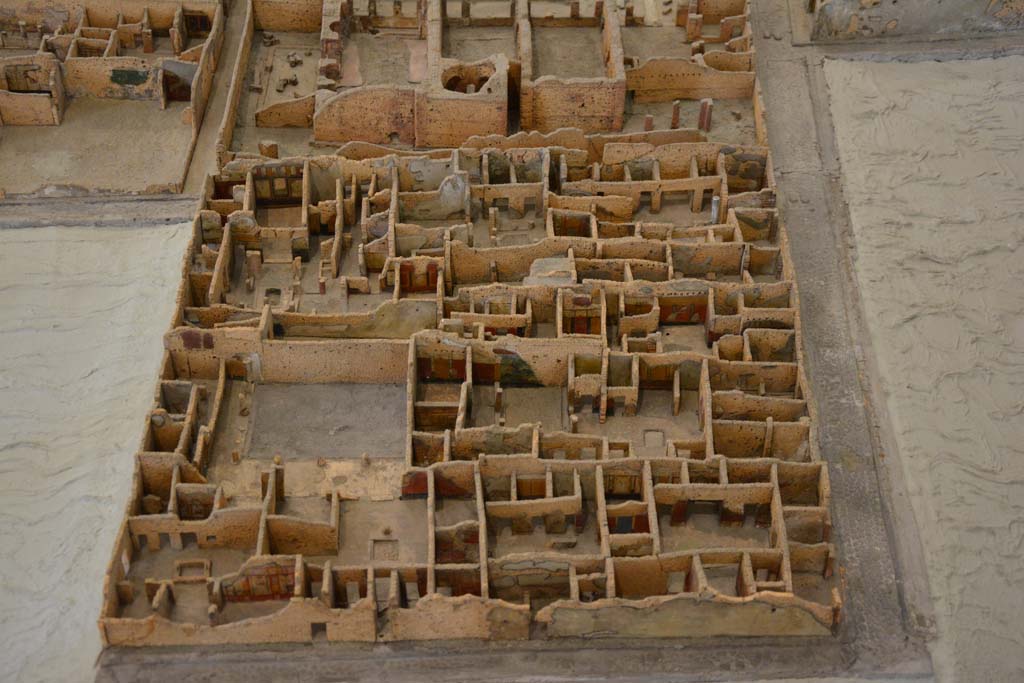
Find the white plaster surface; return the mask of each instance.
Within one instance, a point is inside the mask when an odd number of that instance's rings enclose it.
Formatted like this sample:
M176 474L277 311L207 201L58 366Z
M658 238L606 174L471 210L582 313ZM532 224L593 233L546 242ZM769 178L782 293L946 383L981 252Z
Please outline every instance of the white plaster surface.
M150 405L162 349L162 334L172 317L189 225L136 229L94 228L41 228L0 230L0 643L0 681L91 681L100 643L96 622L100 609L102 579L129 492L133 455L141 438L145 413Z
M935 602L937 637L931 650L940 681L1024 681L1024 293L1024 56L994 60L903 63L827 61L825 67L857 255L855 265L888 416L924 546L930 588Z

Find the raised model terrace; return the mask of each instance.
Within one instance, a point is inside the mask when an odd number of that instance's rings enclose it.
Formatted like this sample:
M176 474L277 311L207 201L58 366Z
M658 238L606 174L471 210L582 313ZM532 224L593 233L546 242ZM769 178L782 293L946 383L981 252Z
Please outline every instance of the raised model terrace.
M78 194L101 192L172 193L182 191L204 118L224 37L225 13L218 0L100 0L82 3L75 0L10 0L0 5L0 196L30 194L43 191Z
M145 646L328 641L519 640L570 637L829 636L842 618L842 589L831 534L829 473L817 449L814 408L804 371L798 296L785 230L775 208L775 186L750 42L749 12L744 0L651 0L643 4L525 2L300 2L255 0L229 10L247 13L247 44L230 89L231 110L183 265L178 304L136 462L132 493L103 588L102 637L108 646Z

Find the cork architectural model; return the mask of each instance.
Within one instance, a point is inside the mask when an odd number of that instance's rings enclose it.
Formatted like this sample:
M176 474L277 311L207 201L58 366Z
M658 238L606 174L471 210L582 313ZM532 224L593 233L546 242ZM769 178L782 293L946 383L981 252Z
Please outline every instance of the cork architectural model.
M152 402L137 453L130 496L104 582L99 629L107 646L186 646L326 641L516 640L730 636L830 636L842 618L842 583L831 532L829 472L820 456L805 369L796 279L779 216L746 0L648 0L638 3L475 0L236 0L232 3L98 0L37 16L2 34L10 51L0 51L0 117L5 125L61 125L67 102L80 94L181 106L180 126L194 126L191 146L207 144L218 169L205 180ZM226 22L238 22L243 44L220 93L213 81ZM210 98L227 96L223 119L199 127ZM150 191L181 190L183 178Z

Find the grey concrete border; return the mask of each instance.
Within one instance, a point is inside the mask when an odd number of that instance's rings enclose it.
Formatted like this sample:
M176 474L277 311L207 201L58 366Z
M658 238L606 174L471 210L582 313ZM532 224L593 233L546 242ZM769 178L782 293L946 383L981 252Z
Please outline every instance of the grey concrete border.
M0 229L62 227L160 227L164 225L193 221L197 206L196 196L168 194L164 195L97 195L78 197L49 198L45 197L25 197L0 200Z
M847 46L855 50L876 49L887 44L898 45L933 43L942 42L964 44L972 42L982 42L992 39L1014 40L1019 43L1024 37L1024 29L991 30L974 32L954 31L927 33L862 36L855 38L811 39L814 16L805 10L809 0L787 0L787 7L790 18L792 43L793 47L803 47L815 45L823 48Z

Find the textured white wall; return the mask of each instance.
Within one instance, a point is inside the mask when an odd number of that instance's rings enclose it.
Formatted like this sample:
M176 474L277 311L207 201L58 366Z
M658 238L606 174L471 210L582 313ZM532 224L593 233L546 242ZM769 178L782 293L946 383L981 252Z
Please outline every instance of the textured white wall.
M924 546L939 636L931 651L941 680L1024 681L1024 294L1024 56L996 60L902 63L827 61L825 67L855 239L856 269L890 422Z
M146 411L150 406L162 350L162 335L170 322L190 225L137 229L101 228L41 228L0 230L0 569L0 640L3 644L0 679L24 681L91 681L100 641L96 621L100 610L102 577L129 492L133 455L141 437Z

